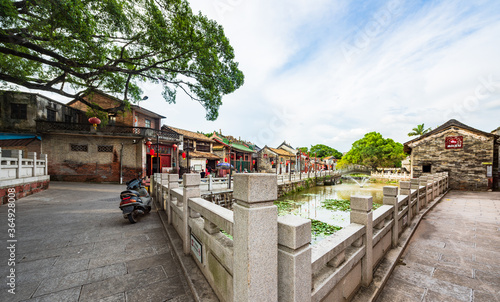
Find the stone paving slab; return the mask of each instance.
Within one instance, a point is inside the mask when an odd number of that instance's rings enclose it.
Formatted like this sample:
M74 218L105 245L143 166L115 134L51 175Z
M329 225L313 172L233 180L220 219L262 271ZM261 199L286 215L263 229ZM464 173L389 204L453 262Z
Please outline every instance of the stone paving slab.
M16 248L15 257L16 279L16 295L7 292L6 277L9 273L7 243L7 205L0 206L0 274L3 280L0 284L0 301L109 301L166 301L189 302L194 301L194 297L171 247L158 214L154 212L142 217L138 223L132 225L122 217L119 206L119 193L126 187L122 185L52 182L48 190L21 199L16 202Z
M471 192L451 191L423 218L403 253L400 263L394 270L377 300L378 302L391 301L500 301L500 242L500 192Z

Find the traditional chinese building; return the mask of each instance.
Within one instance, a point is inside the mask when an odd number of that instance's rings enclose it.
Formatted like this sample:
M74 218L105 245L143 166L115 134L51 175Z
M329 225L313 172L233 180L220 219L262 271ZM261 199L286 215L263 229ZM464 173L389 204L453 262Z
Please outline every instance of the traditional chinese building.
M423 135L404 144L405 152L410 153L411 177L418 177L431 173L448 172L450 177L450 188L462 190L477 190L484 191L498 188L499 166L499 136L495 134L486 132L468 126L456 120L452 119L439 127Z
M180 135L172 131L163 131L159 129L162 116L143 108L132 105L132 109L124 112L116 111L110 115L110 120L107 125L99 124L94 127L88 120L83 103L76 101L64 104L38 94L5 91L0 94L1 116L0 130L3 134L3 149L13 149L48 154L48 173L52 180L110 182L117 182L136 177L139 171L144 175L159 171L163 168L171 168L174 160L159 163L160 159L170 159L174 145L180 142ZM104 108L121 108L122 101L97 91L92 101L99 104ZM116 119L111 118L115 113Z
M212 152L213 145L214 141L208 137L201 133L194 132L170 126L164 125L161 130L171 130L183 136L182 144L179 147L180 157L179 161L181 170L181 175L185 173L205 171L209 166L211 170L215 169L216 164L220 159L220 157Z
M233 166L235 171L240 172L250 172L254 170L256 163L255 159L253 156L255 152L255 146L247 142L242 141L241 139L237 139L231 136L223 136L222 134L214 132L211 137L214 142L214 149L213 147L214 154L216 154L221 158L221 162L229 163ZM224 175L225 171L221 174Z
M259 172L270 173L274 173L281 174L290 172L292 160L295 160L296 155L292 153L282 149L267 147L269 146L264 146L258 153L258 160Z

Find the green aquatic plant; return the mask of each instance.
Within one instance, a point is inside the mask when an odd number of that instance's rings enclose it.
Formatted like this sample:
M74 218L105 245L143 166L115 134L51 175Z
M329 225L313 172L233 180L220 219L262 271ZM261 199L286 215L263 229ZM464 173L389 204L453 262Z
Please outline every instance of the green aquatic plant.
M311 220L311 231L313 239L315 239L319 237L325 237L331 235L342 228L342 227L330 225L321 221L313 219L309 219Z
M350 211L350 200L340 199L326 199L326 200L322 202L322 207L328 210L346 211Z
M290 200L289 199L285 200L277 200L273 203L277 206L278 210L278 216L282 216L291 213L293 209L294 209L299 205L303 203L299 202L295 202L294 200Z
M322 202L322 207L328 210L338 211L342 211L347 212L351 210L350 205L350 200L342 199L326 199L326 200ZM383 205L381 205L381 204L373 203L373 211Z

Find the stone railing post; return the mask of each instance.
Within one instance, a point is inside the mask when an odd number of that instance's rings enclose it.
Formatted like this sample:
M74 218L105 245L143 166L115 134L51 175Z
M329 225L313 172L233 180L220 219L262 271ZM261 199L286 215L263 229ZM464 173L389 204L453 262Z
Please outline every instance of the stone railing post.
M420 186L424 186L425 188L424 196L425 195L424 201L422 207L425 207L429 201L429 196L428 192L427 179L425 176L421 176L420 178L419 176L419 182Z
M311 301L312 274L311 261L311 220L291 215L278 217L278 301L283 301L306 302Z
M351 205L350 222L360 224L365 226L366 232L364 236L364 240L366 251L365 255L362 259L361 263L362 285L367 287L372 282L373 276L373 214L372 210L373 204L372 196L351 196Z
M22 150L12 150L11 157L17 159L16 177L17 179L21 178L22 164L23 155L22 154Z
M433 192L433 200L437 198L439 196L439 192L438 179L437 175L432 175Z
M187 173L183 175L183 199L182 203L183 213L183 226L182 231L183 247L183 251L186 255L190 253L190 234L189 219L190 215L189 204L188 199L194 197L200 197L200 181L201 177L199 173L193 174Z
M43 158L44 162L44 175L48 175L48 155L46 154L40 154L40 158Z
M166 200L168 196L168 191L164 189L166 188L164 187L168 188L168 183L169 185L168 178L169 173L161 173L161 180L159 185L158 192L159 196L158 197L158 203L163 210L165 210L165 206Z
M278 235L277 208L273 203L277 197L277 187L276 176L272 174L259 173L243 174L234 175L234 197L236 202L233 206L234 218L234 232L233 249L234 253L233 282L234 301L278 301L278 265L277 261L278 255Z
M153 173L150 179L150 194L155 200L156 198L156 186L155 182L157 181L157 173Z
M166 212L167 216L167 220L169 225L172 224L172 202L174 197L173 196L170 192L170 191L179 187L179 183L178 182L179 178L178 174L169 174L168 177L168 195L166 199L166 204L164 204L164 208Z
M398 217L399 213L398 204L398 187L394 186L383 186L383 205L389 205L393 206L393 217L394 223L392 229L392 247L395 248L398 246L399 232L399 221Z
M433 177L434 176L430 175L426 177L427 181L427 184L431 190L430 195L428 198L427 203L431 202L435 197L434 182Z
M412 214L412 206L411 185L410 181L400 181L400 194L403 195L407 195L408 197L408 227L409 225L413 215Z
M32 173L32 177L38 176L36 175L37 161L37 153L35 152L28 152L28 159L32 159L33 160Z
M414 178L410 180L410 188L417 191L417 198L415 215L417 215L418 214L420 210L421 204L420 198L421 198L420 192L420 188L419 181L417 178Z

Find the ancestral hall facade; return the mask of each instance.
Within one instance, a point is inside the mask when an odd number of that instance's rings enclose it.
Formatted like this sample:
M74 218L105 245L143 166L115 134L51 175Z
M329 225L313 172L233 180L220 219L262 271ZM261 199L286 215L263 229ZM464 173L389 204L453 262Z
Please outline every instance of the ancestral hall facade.
M466 125L456 120L452 119L439 127L419 137L404 144L405 152L410 153L411 177L419 177L429 173L448 172L450 177L450 189L479 191L498 190L499 168L499 156L500 136L493 133L485 132Z

